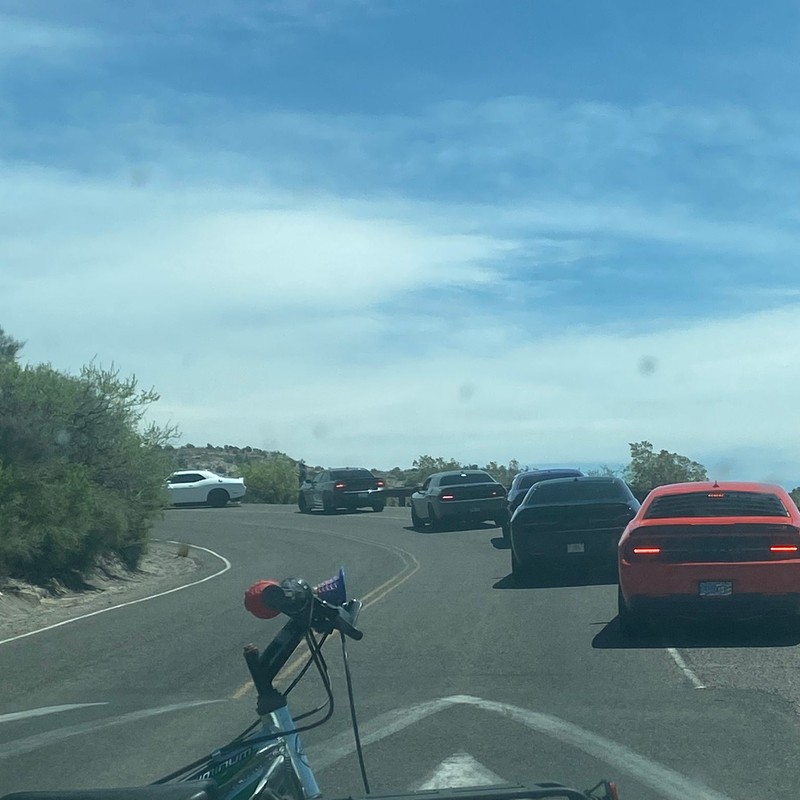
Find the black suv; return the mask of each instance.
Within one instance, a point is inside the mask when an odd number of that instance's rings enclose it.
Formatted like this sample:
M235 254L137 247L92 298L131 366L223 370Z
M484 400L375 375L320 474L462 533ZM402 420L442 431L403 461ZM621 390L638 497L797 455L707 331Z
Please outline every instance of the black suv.
M556 468L552 469L543 469L529 470L518 473L513 480L507 496L507 506L509 519L520 504L531 487L541 481L572 477L582 477L583 473L579 470L568 468Z
M322 511L326 513L332 513L339 509L353 510L368 507L379 513L385 509L384 481L374 476L371 471L365 468L346 467L323 470L312 479L304 481L299 489L298 506L301 512Z

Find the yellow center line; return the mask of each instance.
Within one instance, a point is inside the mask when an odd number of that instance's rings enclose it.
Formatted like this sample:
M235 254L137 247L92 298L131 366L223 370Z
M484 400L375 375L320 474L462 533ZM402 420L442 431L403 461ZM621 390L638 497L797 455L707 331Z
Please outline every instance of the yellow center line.
M411 578L420 569L420 563L412 554L398 547L375 542L357 537L342 536L346 538L375 546L392 552L399 556L405 562L402 570L379 586L367 593L362 599L362 610L366 609L383 599L389 594ZM281 670L276 679L290 681L303 666L311 654L304 642L297 650L297 655ZM251 681L247 681L233 693L232 698L238 700L242 698L254 688ZM338 631L333 632L334 637Z

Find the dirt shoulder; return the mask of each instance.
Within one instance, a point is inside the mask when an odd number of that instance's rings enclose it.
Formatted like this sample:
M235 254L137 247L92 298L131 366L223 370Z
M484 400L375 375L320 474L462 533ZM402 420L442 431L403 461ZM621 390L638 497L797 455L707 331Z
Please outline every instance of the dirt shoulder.
M204 551L191 547L182 551L178 545L162 542L152 541L137 571L129 571L120 565L109 564L89 577L85 591L70 591L60 587L52 591L18 581L0 579L0 640L6 639L80 616L182 586L212 574L223 568L222 562Z

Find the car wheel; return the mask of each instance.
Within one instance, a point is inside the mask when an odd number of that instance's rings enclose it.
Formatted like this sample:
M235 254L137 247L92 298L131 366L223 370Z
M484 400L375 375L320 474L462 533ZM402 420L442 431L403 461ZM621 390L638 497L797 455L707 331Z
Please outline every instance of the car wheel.
M378 503L374 503L372 506L372 510L379 513L383 511L385 507L385 503L384 502L380 502Z
M507 518L503 519L495 519L495 525L501 528L502 537L507 543L510 539L510 521Z
M423 530L426 526L425 522L417 513L412 503L411 510L411 519L412 527L418 530Z
M619 625L623 638L628 639L633 639L640 635L644 629L644 620L641 615L634 612L629 609L626 604L620 587L618 589L618 613Z
M225 506L229 501L229 496L226 490L217 488L210 491L207 498L207 503L213 507L220 508Z
M433 506L429 504L428 507L428 524L431 531L436 531L441 530L442 526L442 521L438 519L434 511Z
M534 571L532 566L528 563L520 561L512 550L511 557L512 576L516 581L524 583L530 580Z
M304 495L300 494L298 501L298 507L301 513L309 513L310 509Z
M322 503L323 507L323 512L326 514L333 514L336 510L334 505L332 499L327 496L323 495Z

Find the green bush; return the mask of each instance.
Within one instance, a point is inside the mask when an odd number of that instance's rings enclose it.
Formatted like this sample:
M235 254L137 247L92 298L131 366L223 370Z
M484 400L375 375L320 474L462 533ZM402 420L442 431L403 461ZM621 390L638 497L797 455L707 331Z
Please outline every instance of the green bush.
M290 458L283 456L276 456L261 461L248 463L241 466L241 475L244 479L247 489L244 501L254 503L285 504L296 502L298 494L298 480L295 462Z
M115 369L105 370L89 365L77 376L66 375L47 365L21 367L12 357L4 357L0 347L0 574L43 583L53 578L75 583L103 557L117 557L134 568L145 550L150 524L166 503L163 479L170 469L174 454L164 448L175 430L141 425L146 408L159 397L152 391L140 391L135 378L121 379ZM0 345L4 334L0 328Z

